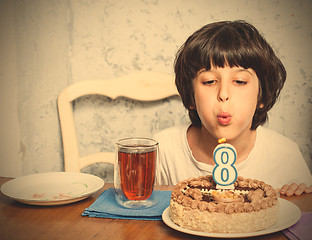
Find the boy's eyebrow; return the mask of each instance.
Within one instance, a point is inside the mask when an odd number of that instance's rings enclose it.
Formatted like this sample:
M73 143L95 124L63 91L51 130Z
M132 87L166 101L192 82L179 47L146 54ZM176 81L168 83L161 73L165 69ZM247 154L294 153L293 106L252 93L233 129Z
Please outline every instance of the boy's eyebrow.
M199 70L197 74L198 75L202 73L203 72L205 72L210 71L204 68L200 70Z
M238 72L246 72L252 75L253 76L254 75L253 72L252 73L249 69L241 68L243 69L238 69ZM251 68L250 67L250 69L251 69Z
M238 67L237 72L246 72L253 76L254 74L253 72L248 69L243 68L239 68ZM201 73L206 72L210 72L211 70L212 69L207 70L209 69L204 68L200 70L199 70L196 76L199 76ZM252 68L249 69L253 70Z

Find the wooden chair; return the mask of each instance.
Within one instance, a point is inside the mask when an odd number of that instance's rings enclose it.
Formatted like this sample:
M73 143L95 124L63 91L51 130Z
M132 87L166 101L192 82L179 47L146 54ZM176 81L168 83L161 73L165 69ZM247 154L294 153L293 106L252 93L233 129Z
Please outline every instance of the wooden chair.
M135 72L135 73L122 77L113 79L84 81L75 83L65 88L58 96L58 111L61 129L63 144L65 171L76 172L80 172L82 168L95 163L105 163L114 164L115 158L114 152L100 152L81 157L79 153L79 148L72 105L73 101L80 97L90 95L100 95L109 97L115 99L120 96L141 101L154 101L164 99L173 96L178 95L174 82L173 75L153 72Z

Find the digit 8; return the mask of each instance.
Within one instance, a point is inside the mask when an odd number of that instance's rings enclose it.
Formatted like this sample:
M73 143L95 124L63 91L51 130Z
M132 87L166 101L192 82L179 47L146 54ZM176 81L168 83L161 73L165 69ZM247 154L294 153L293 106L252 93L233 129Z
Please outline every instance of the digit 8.
M218 184L222 186L227 186L232 184L236 181L237 177L237 171L234 165L236 161L236 154L235 148L228 144L219 144L214 151L213 158L214 156L214 161L216 165L213 170L213 175L214 181Z

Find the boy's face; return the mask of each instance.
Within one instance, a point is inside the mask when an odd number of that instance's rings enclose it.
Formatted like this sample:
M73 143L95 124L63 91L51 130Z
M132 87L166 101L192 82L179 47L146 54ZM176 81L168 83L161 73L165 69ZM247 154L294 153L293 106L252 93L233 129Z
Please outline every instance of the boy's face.
M205 131L207 130L211 135L218 139L223 137L230 141L245 136L247 137L250 132L253 117L256 109L259 90L259 80L253 69L246 69L239 67L235 67L231 68L227 66L223 68L213 67L208 71L204 69L199 72L193 81L195 103L195 107L200 118Z

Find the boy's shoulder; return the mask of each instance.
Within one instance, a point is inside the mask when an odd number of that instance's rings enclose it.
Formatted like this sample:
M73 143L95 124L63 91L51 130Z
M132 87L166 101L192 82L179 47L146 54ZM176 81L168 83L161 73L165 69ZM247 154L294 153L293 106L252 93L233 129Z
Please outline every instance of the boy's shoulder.
M289 151L294 151L294 149L299 149L298 145L294 141L278 132L272 129L265 127L259 126L257 129L259 136L259 143L268 150L272 149L275 151L279 149L285 153Z
M279 141L287 143L291 143L295 144L295 142L289 138L283 135L275 130L266 127L260 126L257 129L259 134L268 141L272 142Z
M159 141L168 140L172 141L174 139L180 138L181 136L181 134L186 134L186 132L190 124L182 124L184 125L179 125L167 128L160 131L154 134L154 138Z

